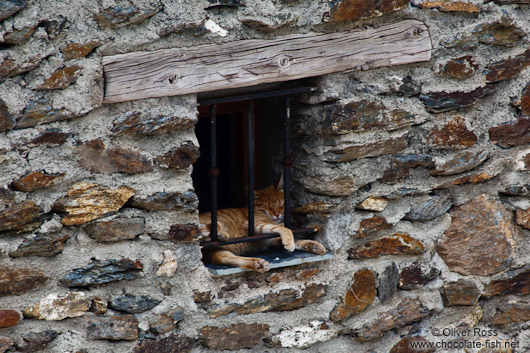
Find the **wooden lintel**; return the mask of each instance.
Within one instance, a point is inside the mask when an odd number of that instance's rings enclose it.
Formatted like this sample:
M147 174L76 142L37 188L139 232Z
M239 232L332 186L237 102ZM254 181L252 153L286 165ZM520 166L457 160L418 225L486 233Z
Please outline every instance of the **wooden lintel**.
M184 48L163 49L151 52L139 52L103 57L103 66L105 81L104 103L120 102L155 97L161 97L251 86L266 83L284 81L316 76L347 70L364 70L385 66L389 66L421 62L430 60L432 45L427 27L421 21L407 20L374 28L329 34L315 33L290 35L271 40L244 40L221 44L210 44Z

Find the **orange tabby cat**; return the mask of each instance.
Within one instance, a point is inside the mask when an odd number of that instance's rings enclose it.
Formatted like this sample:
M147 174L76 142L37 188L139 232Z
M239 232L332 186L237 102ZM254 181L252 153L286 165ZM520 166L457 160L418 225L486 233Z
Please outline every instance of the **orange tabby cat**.
M284 198L281 182L276 186L271 186L255 192L255 212L254 229L256 234L273 233L279 233L281 237L257 241L232 244L221 246L216 248L203 250L204 259L206 263L234 266L253 271L264 272L269 270L269 264L265 259L241 256L247 253L264 250L270 247L282 247L290 252L297 249L321 255L326 252L324 246L317 241L309 240L295 240L291 230L283 226ZM248 208L233 208L218 210L218 239L222 241L235 238L248 236ZM199 215L202 236L208 237L210 233L211 217L210 213L204 213Z

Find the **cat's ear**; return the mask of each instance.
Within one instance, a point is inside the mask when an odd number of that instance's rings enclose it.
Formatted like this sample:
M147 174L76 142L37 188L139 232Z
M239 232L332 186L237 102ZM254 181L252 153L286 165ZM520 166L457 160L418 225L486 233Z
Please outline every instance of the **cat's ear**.
M276 187L278 191L282 191L284 187L283 177L283 173L282 173L276 185Z

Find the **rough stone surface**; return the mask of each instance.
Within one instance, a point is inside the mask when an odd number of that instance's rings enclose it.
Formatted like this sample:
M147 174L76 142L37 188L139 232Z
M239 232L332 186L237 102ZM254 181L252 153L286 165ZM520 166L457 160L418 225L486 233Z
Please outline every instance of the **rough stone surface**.
M526 266L521 269L512 270L503 275L493 279L485 286L483 296L490 297L497 295L526 295L530 294L530 269Z
M404 156L398 155L392 162L390 168L385 171L380 181L384 183L394 183L408 176L411 169L421 166L428 168L432 168L435 164L432 156L428 155L412 155Z
M421 288L424 285L438 277L440 275L441 271L435 268L431 268L426 264L416 261L410 265L403 268L400 274L399 283L398 285L400 289L409 290Z
M11 267L0 267L0 296L14 295L18 295L42 286L48 281L48 276L43 272L39 270Z
M382 336L386 332L393 329L401 327L420 320L430 315L431 311L426 307L417 299L405 299L392 310L379 314L376 319L355 332L358 338L363 341L372 340Z
M388 204L388 199L381 197L370 196L370 197L366 199L355 207L358 209L370 211L380 212L384 210Z
M114 147L107 150L106 153L111 163L116 167L119 172L123 172L129 174L134 174L150 172L153 168L152 163L147 157L136 151L119 147Z
M181 335L174 334L166 338L154 341L147 340L139 342L137 346L134 348L133 353L174 353L172 352L186 353L190 352L195 346L195 341L191 338Z
M470 31L468 31L454 39L443 43L444 46L451 47L461 47L468 48L475 47L479 44L494 45L505 47L511 47L517 44L524 35L524 31L517 27L510 21L504 18L499 21L490 23L483 23L476 26Z
M67 242L71 236L67 234L58 233L56 234L39 234L31 238L25 239L16 250L8 253L12 257L24 257L29 256L52 257L62 252Z
M53 122L71 119L77 117L77 116L65 108L55 108L50 101L44 99L31 101L16 118L17 122L15 129L27 128L43 124L48 124Z
M18 191L30 192L39 189L49 187L55 184L60 179L64 178L65 174L49 174L42 171L38 171L29 174L13 182L11 186Z
M377 17L396 11L408 6L410 0L385 0L380 2L376 2L364 0L341 0L335 4L331 10L331 19L334 21L340 22L365 19Z
M71 43L62 48L61 51L63 53L65 60L79 59L85 57L89 54L96 48L103 43L99 41L90 41L85 43Z
M349 287L341 303L335 307L333 311L329 314L332 321L341 321L355 314L362 312L370 306L375 298L376 294L376 275L372 270L366 269L358 270L354 275L353 282Z
M467 280L458 280L460 281L448 283L442 287L441 292L444 304L444 306L469 305L476 305L481 294L475 283Z
M432 220L446 213L453 205L452 201L448 198L440 196L433 196L427 200L416 206L413 210L406 214L405 219L412 221L420 221L420 222Z
M138 296L132 295L125 295L121 296L115 296L110 299L108 305L110 308L121 311L133 314L140 313L144 312L151 309L160 304L160 301L147 296L142 295Z
M72 84L74 84L82 73L82 67L75 65L56 70L53 74L44 81L44 83L38 86L37 89L46 90L65 89Z
M313 269L308 269L302 270L296 273L295 277L300 280L305 281L307 280L316 274L320 272L320 269L316 268L311 268Z
M516 224L524 228L529 229L530 229L530 209L526 210L517 209L516 212Z
M490 199L485 195L479 195L467 203L450 211L452 218L451 227L445 232L445 236L437 247L437 251L451 270L464 275L490 275L507 269L512 259L514 229L512 225L512 214L507 211L501 203Z
M14 342L12 339L4 337L0 337L0 353L3 353L7 351L12 347L14 346Z
M420 336L407 336L400 340L397 344L393 346L389 353L432 353L437 350L434 348L417 348L420 347L428 347L429 342L424 338Z
M67 138L71 135L69 133L65 133L58 129L49 129L32 139L30 143L36 145L61 145L66 142Z
M40 224L37 220L41 213L39 207L32 201L24 201L24 202L11 206L0 212L0 232L11 231L18 231L22 232L31 230L37 228Z
M509 122L490 128L489 131L490 140L502 147L507 148L511 147L525 144L530 143L530 118L520 118L514 122Z
M98 222L90 224L85 228L86 233L92 238L100 242L111 242L134 239L145 231L145 219L138 217L136 218L118 218L108 221Z
M422 254L425 250L424 244L407 234L397 233L394 235L380 238L372 241L369 241L360 246L354 247L348 250L348 259L370 259L388 255Z
M59 335L59 332L52 330L48 330L44 331L36 332L31 332L23 336L23 343L17 346L17 351L24 352L36 352L40 351L46 347Z
M134 207L151 211L174 211L183 210L192 212L198 207L198 200L196 195L193 191L181 192L159 192L144 198L134 197L130 200L129 205Z
M9 112L8 107L5 102L1 99L0 100L0 132L5 131L11 130L16 124L15 121Z
M362 158L375 157L381 155L396 153L401 151L407 147L407 142L405 138L394 138L360 145L353 145L337 151L334 151L334 154L338 154L338 156L333 156L330 161L339 162L348 162Z
M62 220L63 225L79 225L100 218L118 211L129 199L135 193L134 189L125 186L116 189L112 189L95 184L85 183L78 183L73 186L69 190L66 197L59 200L55 203L54 208L68 214Z
M224 327L204 326L200 331L199 342L210 349L227 350L236 350L253 347L261 341L269 329L269 325L257 324L235 324Z
M97 297L94 297L92 301L90 309L90 311L97 315L101 315L105 314L108 310L108 301L105 299Z
M18 325L18 324L20 317L18 312L14 310L0 310L0 328L11 327Z
M452 59L444 64L440 69L441 74L447 77L462 80L471 77L475 72L478 68L478 66L473 59L472 55L467 55L461 57ZM469 2L468 5L475 6ZM448 1L443 3L449 3Z
M498 174L482 173L472 173L467 175L443 182L435 186L435 189L446 189L456 185L471 184L480 183L494 178Z
M50 294L46 297L42 299L36 304L29 307L23 310L23 314L25 318L30 318L53 321L82 316L90 309L91 301L84 292L72 292L63 295L55 294Z
M179 147L168 152L162 156L155 159L156 162L169 168L177 169L181 169L186 168L193 164L199 156L199 148L193 144L188 142Z
M3 0L1 1L0 2L0 21L1 21L10 17L19 11L27 6L27 1L25 0Z
M348 176L340 176L323 182L320 177L309 177L304 180L304 186L306 190L312 193L321 195L334 196L346 196L350 195L357 190L356 186L355 181L352 177Z
M356 235L357 238L363 238L370 235L374 234L382 230L388 229L392 227L392 224L388 223L384 217L378 216L373 216L373 217L362 220Z
M440 176L444 176L456 174L468 171L473 169L482 164L488 158L489 154L487 151L482 151L477 153L470 151L466 151L459 153L452 158L441 165L437 165L436 169L430 172L431 175Z
M89 340L134 340L138 339L138 321L134 315L125 315L121 316L97 317L89 318L87 326L87 336Z
M104 261L94 260L86 267L76 269L64 276L59 282L62 285L70 287L85 287L103 284L115 281L135 279L139 276L143 266L139 260L133 262L132 260L126 259L120 260L108 260Z
M168 240L175 242L192 242L198 240L200 236L200 229L198 225L192 224L176 224L171 226L170 231L168 235Z
M106 8L93 16L100 27L107 28L118 28L139 23L156 14L161 10L157 3L153 3L158 5L151 8L139 8L133 5L125 6L118 6Z
M478 99L482 98L494 92L496 88L495 84L490 83L470 91L440 92L431 92L420 95L420 99L428 111L434 113L440 113L453 110L458 109L472 105L476 103Z
M303 349L308 348L319 342L325 342L334 338L338 335L338 331L329 327L324 321L319 321L315 320L308 324L291 328L282 329L280 333L272 338L272 341L281 347L286 348L296 348Z
M171 116L155 116L145 115L140 112L130 112L114 120L113 125L112 132L117 135L123 134L136 135L147 135L147 136L167 133L173 131L180 131L188 129L192 127L196 124L197 120L185 117Z
M476 144L478 137L471 131L467 128L464 117L457 115L448 123L442 127L433 129L433 130L429 135L427 139L433 145L439 147L446 147L461 148L470 147Z
M530 116L530 83L523 89L522 94L519 100L516 104L520 109L522 114L526 116Z
M523 322L530 321L530 304L527 302L516 302L507 300L503 300L497 307L497 311L491 320L491 324L497 326L502 326L519 323Z
M381 303L383 304L387 301L392 298L397 291L399 280L399 271L396 264L392 261L392 265L388 266L383 272L380 276L379 280L379 284L377 290L378 297Z
M486 70L486 78L487 82L496 82L512 78L516 76L523 70L530 65L530 48L523 53L519 55L494 63L488 66Z
M442 12L462 12L466 13L475 14L480 12L480 8L476 5L472 3L467 2L453 1L440 1L436 0L434 1L428 1L420 3L420 8L427 9L437 9Z

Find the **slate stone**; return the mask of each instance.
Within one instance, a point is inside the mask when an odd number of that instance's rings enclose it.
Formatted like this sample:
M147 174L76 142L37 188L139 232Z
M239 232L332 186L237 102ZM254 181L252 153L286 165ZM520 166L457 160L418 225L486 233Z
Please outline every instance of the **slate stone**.
M478 25L469 32L469 31L452 40L442 43L445 47L452 47L471 48L476 47L479 43L489 45L494 45L506 47L511 47L516 45L526 33L524 31L510 23L501 19L500 21L492 23L483 23Z
M354 193L357 189L354 178L350 176L341 176L331 179L332 178L327 179L320 176L314 176L312 177L307 177L301 180L305 189L310 192L316 194L330 196L348 196Z
M27 1L25 0L0 0L0 21L1 21L10 17L19 11L27 6Z
M134 197L129 201L128 205L132 207L153 211L169 211L182 210L190 212L196 211L198 206L198 199L196 195L193 191L187 191L185 192L159 192L151 195L145 198Z
M14 257L26 257L30 256L51 257L56 255L62 252L67 242L70 238L70 235L58 233L56 234L40 234L28 239L25 239L19 246L17 250L9 252L9 256Z
M184 313L182 308L180 307L173 309L169 312L162 314L158 315L149 321L150 326L150 330L154 333L158 335L163 335L168 333L176 329L178 322L184 318Z
M14 342L12 339L4 337L0 337L0 353L3 353L9 350L14 346Z
M464 117L457 115L452 120L442 127L433 129L427 138L427 139L433 146L449 148L465 148L474 146L478 139L474 133L467 128Z
M47 129L47 130L31 140L30 144L37 145L45 144L46 145L59 145L63 144L70 135L69 133L65 133L58 129L57 128Z
M320 269L316 268L311 268L313 269L306 269L298 271L295 275L296 279L303 281L306 281L312 277L316 274L320 272Z
M236 7L240 6L240 1L238 0L208 0L209 4L210 5L206 6L206 9L214 7Z
M60 179L64 178L65 173L57 174L49 174L43 171L38 171L26 175L23 177L13 182L11 185L12 188L17 191L30 192L35 190L49 187L54 185Z
M21 268L11 267L0 267L0 297L10 295L18 295L42 286L48 281L48 276L43 272L39 270Z
M452 180L445 181L440 184L435 186L434 189L445 189L450 188L456 185L460 185L472 183L480 183L489 180L498 175L498 172L495 172L495 174L485 173L479 173L466 175Z
M485 151L477 152L468 151L464 151L455 155L455 156L446 162L440 165L437 165L436 169L430 172L431 175L438 176L446 176L460 173L468 171L473 169L485 162L489 155L489 152Z
M129 295L124 295L120 296L113 296L109 301L108 306L113 309L133 314L137 313L141 313L151 309L158 305L161 301L152 298L148 296L140 295L141 296Z
M488 66L485 71L486 77L486 82L497 82L505 80L510 79L516 76L523 70L530 65L530 49L528 49L524 52L516 56L493 63Z
M155 159L156 162L165 166L172 169L183 169L188 167L194 163L198 158L200 154L199 152L199 148L193 144L189 142L187 142L175 149L171 150L162 156Z
M523 90L520 98L516 104L519 108L522 114L526 116L530 116L530 82Z
M206 20L202 20L204 21L197 22L179 23L170 25L170 26L162 28L157 34L161 37L166 37L172 34L178 34L187 32L195 36L201 36L210 32L206 29L205 24Z
M436 165L431 155L428 155L417 154L419 155L411 155L405 156L399 155L394 158L390 166L390 168L385 171L383 175L380 179L381 182L386 183L394 183L404 178L409 175L410 169L422 166L426 168L432 168Z
M37 100L31 101L16 118L17 122L15 129L21 129L49 123L71 119L79 117L65 108L53 108L51 102L45 99Z
M424 285L438 277L440 275L441 271L435 268L431 268L426 264L416 261L410 265L403 268L400 274L399 282L398 286L400 289L409 290L419 289Z
M418 205L405 215L404 219L411 221L415 221L422 222L429 221L439 217L447 212L452 207L453 203L448 197L436 196L432 196L427 200Z
M388 204L388 199L383 197L369 196L371 197L366 198L363 202L357 205L356 208L362 210L378 212L382 212L386 207Z
M427 192L416 189L417 188L399 187L401 188L398 188L390 194L386 196L388 199L393 200L399 199L410 196L421 196L427 194L425 193Z
M373 217L362 220L356 234L356 238L363 238L369 235L374 234L382 230L388 229L392 227L392 224L388 223L384 217L378 216L373 216Z
M492 82L468 92L463 91L447 92L435 92L425 93L419 96L420 99L428 111L434 113L439 113L462 108L475 104L480 99L496 91L496 86Z
M376 294L376 275L372 270L364 268L355 273L351 284L348 288L341 303L336 306L330 314L330 320L335 322L342 321L353 315L357 314L367 309L372 304Z
M106 151L106 155L107 155L111 163L116 167L117 171L129 174L136 174L149 172L153 170L152 162L150 159L139 152L130 149L126 149L119 147L112 147Z
M47 331L35 332L31 332L23 336L24 343L17 345L17 351L24 352L37 352L43 349L56 338L60 334L56 331L52 330L45 330Z
M330 213L332 208L332 204L328 202L321 201L317 201L317 202L308 203L298 207L293 208L291 211L292 213L297 214L305 215L312 214L322 214L322 215Z
M97 315L101 315L105 314L108 310L108 302L105 298L96 297L92 299L90 310L90 311Z
M255 324L247 324L241 323L223 327L206 326L201 329L199 335L199 342L204 346L210 349L225 350L237 350L247 348L251 348L258 344L265 336L269 329L268 325L253 323Z
M38 86L37 89L44 90L65 89L77 81L80 76L82 72L82 67L76 65L65 67L65 68L58 69L47 78L44 83Z
M15 192L8 188L0 188L0 210L2 210L6 207L8 207L14 204L16 200L15 199Z
M440 291L443 299L444 306L469 306L476 305L481 295L480 291L474 282L466 280L459 280L457 281L444 284Z
M18 45L22 44L28 40L31 37L38 27L36 24L35 26L25 27L19 30L15 30L4 35L3 42L2 44L9 45Z
M103 284L115 281L135 279L139 277L143 267L142 263L138 260L133 262L132 260L126 259L120 260L105 260L107 261L94 260L86 267L76 269L69 273L58 281L61 285L69 287L86 287Z
M87 330L87 338L90 340L110 340L114 341L123 340L133 341L138 339L138 321L134 315L122 315L124 316L94 317L88 319Z
M530 0L493 0L496 4L501 5L518 4L530 4Z
M34 305L32 305L23 310L23 314L25 318L31 318L43 320L55 321L82 316L90 309L91 301L84 292L71 292L63 295L55 294L50 294Z
M14 118L9 114L9 110L7 105L0 97L0 132L7 131L11 130L15 125L16 124Z
M509 122L493 127L489 128L489 136L491 141L499 145L500 147L505 148L522 145L530 143L530 118L518 118L517 121Z
M345 162L349 162L357 159L364 158L375 157L381 155L397 153L406 148L408 144L406 138L400 137L402 138L394 138L358 145L352 145L339 150L332 151L331 156L326 159L327 161L340 163Z
M145 219L140 217L135 218L117 218L110 221L93 223L88 225L85 230L89 237L100 242L111 242L134 239L145 231Z
M441 67L440 72L443 76L460 80L463 80L472 76L479 67L473 59L472 55L468 55L452 59L447 62ZM470 3L467 5L476 6Z
M17 326L20 318L20 316L17 311L13 310L0 310L0 328L10 327Z
M422 254L425 250L423 244L419 241L407 234L397 233L393 235L366 242L362 245L354 247L348 250L348 259L370 259L388 255L403 255L410 254L408 255L416 254L414 255Z
M442 12L458 12L463 13L476 14L480 12L480 8L476 5L472 3L468 2L452 1L445 1L435 0L433 1L427 1L420 3L419 7L423 9L436 9Z
M161 5L158 3L152 3L156 5L148 9L140 9L132 5L128 6L119 6L107 8L94 15L95 20L101 28L109 28L114 29L134 24L140 23L158 13L161 9Z
M491 324L495 326L504 326L512 324L516 324L528 321L530 321L530 303L526 302L515 302L507 300L503 300L496 308L496 313L491 319Z
M40 26L43 26L46 31L48 35L48 38L53 40L55 39L62 33L66 26L68 21L67 17L61 14L57 15L54 20L45 20L40 22Z
M500 192L503 194L515 196L530 196L530 185L526 186L511 186Z
M499 202L490 199L484 194L476 197L462 206L456 207L450 212L452 219L451 225L438 245L436 249L451 271L466 275L491 275L504 270L508 268L513 256L513 240L515 232L512 222L513 215Z
M397 344L393 346L389 353L432 353L436 351L434 347L434 343L433 343L420 336L406 336L400 340ZM428 348L432 343L433 348ZM426 348L419 348L424 347Z
M37 221L41 214L40 209L34 202L29 200L11 206L0 212L0 232L13 231L21 232L30 231L36 228L41 224Z
M123 186L116 189L112 189L95 184L83 183L77 183L71 187L67 193L67 196L56 201L54 205L54 210L68 214L60 221L65 225L79 225L100 218L107 216L120 210L123 206L136 191L129 187Z
M101 41L91 41L84 43L71 43L62 48L61 51L63 54L65 60L79 59L85 57L93 51L94 49L103 44Z
M530 266L526 266L521 268L508 271L504 274L494 278L487 284L485 284L483 296L487 298L497 295L515 295L522 296L530 294Z
M376 2L368 0L341 0L336 2L331 9L330 14L331 20L336 22L353 21L378 17L387 14L397 11L405 7L408 7L410 0L383 0L379 2Z
M385 268L384 272L380 275L378 288L377 289L377 295L382 305L387 301L392 298L397 291L400 276L399 275L399 271L395 263L393 261L391 265Z
M530 208L526 210L517 209L516 212L516 224L524 228L529 229L530 229Z
M147 340L139 342L137 346L134 348L133 353L189 353L195 346L195 340L186 336L178 334L175 334L163 339L152 341Z
M392 310L379 314L376 319L359 329L354 332L360 341L369 341L381 337L386 332L396 328L399 328L420 320L430 315L431 311L426 307L417 299L413 299L407 298L402 301Z
M132 135L143 135L147 136L167 133L173 131L180 131L190 129L197 123L197 117L184 117L159 115L159 116L146 115L136 111L134 112L130 112L120 117L116 118L113 122L112 132L117 135L125 134Z
M179 242L193 242L199 240L200 236L200 229L198 225L194 224L175 224L170 227L170 229L167 240L178 243Z

